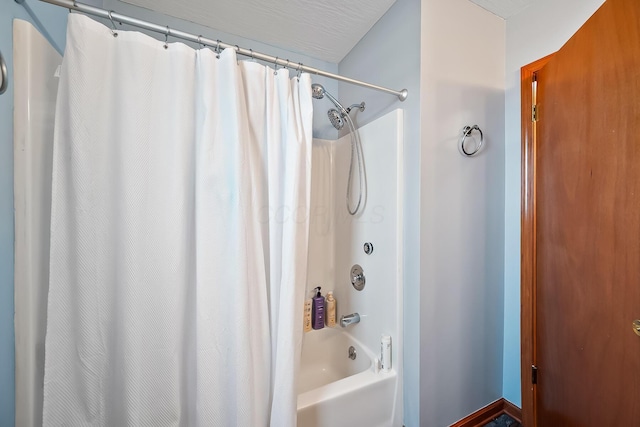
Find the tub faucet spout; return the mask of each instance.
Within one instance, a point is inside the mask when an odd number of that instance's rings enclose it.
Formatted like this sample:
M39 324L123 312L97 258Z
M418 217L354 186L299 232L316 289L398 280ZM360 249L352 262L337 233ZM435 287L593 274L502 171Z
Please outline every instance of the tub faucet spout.
M352 314L346 315L341 316L340 320L340 324L343 328L351 324L359 323L360 321L360 316L357 312Z

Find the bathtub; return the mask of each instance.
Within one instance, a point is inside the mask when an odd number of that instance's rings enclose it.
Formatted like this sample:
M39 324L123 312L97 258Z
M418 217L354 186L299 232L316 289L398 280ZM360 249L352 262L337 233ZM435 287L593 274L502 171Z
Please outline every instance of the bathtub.
M387 373L376 370L377 356L346 332L340 329L327 328L305 334L298 385L297 417L299 427L351 427L356 426L379 427L389 427L393 424L398 378L394 369ZM349 346L354 346L356 353L355 361L349 358Z

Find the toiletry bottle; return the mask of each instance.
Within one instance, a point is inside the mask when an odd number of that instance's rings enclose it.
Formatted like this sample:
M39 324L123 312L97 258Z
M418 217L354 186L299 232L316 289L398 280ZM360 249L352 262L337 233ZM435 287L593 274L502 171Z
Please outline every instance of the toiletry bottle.
M336 301L333 295L333 291L328 291L326 298L326 327L335 327L336 323Z
M312 300L313 299L309 298L305 300L304 309L304 320L303 322L304 332L308 332L311 331L312 327Z
M321 287L316 287L314 290L316 293L315 297L311 300L313 301L312 308L312 328L318 330L324 328L325 324L325 298L321 294Z
M382 334L381 339L381 370L384 372L389 372L391 369L391 336Z

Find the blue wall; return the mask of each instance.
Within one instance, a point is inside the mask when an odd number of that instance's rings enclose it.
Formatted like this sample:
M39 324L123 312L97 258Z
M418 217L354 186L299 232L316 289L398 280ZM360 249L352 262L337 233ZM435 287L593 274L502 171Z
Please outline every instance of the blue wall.
M13 426L15 421L14 350L14 307L13 280L14 266L13 167L13 63L12 22L15 17L34 22L24 8L13 1L5 0L0 5L0 50L5 59L9 73L9 86L7 92L0 96L0 426ZM28 4L58 46L64 46L67 11L58 7L30 0Z
M503 294L504 162L504 131L505 21L467 0L423 0L421 4L422 23L421 34L422 69L421 74L421 225L420 271L421 287L420 421L423 426L443 427L448 426L502 397ZM484 132L485 145L476 157L466 158L458 152L458 139L463 126L477 124Z

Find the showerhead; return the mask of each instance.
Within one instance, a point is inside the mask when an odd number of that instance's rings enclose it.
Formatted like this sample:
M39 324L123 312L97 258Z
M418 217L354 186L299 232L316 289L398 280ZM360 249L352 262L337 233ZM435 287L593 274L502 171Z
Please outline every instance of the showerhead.
M322 85L318 84L312 84L312 97L316 99L321 99L324 97L325 91L324 87Z
M338 130L342 129L344 126L344 121L341 114L335 109L330 109L327 113L330 121L333 126Z
M316 99L322 99L326 96L336 107L338 109L330 109L328 112L328 116L331 123L337 130L343 129L346 120L351 120L349 114L353 108L357 108L360 111L364 111L365 107L364 101L360 104L355 104L346 109L339 103L337 99L324 89L323 85L317 84L312 84L312 97Z
M332 96L329 92L326 91L322 85L315 83L317 84L312 84L312 97L316 99L323 99L325 94L329 100L337 107L340 113L344 114L348 114L347 110L340 104L336 98Z
M349 114L354 108L360 111L364 111L365 107L365 103L355 104L346 109L329 93L319 84L312 84L312 97L316 99L323 99L325 94L338 109L332 108L327 112L330 122L337 130L341 130L344 126L346 121L349 127L351 138L351 159L349 165L349 169L346 199L347 209L350 215L356 215L360 210L364 193L366 201L366 178L364 174L364 165L362 148L358 132ZM360 190L357 203L354 209L351 208L351 193L354 159L357 158L359 191Z

